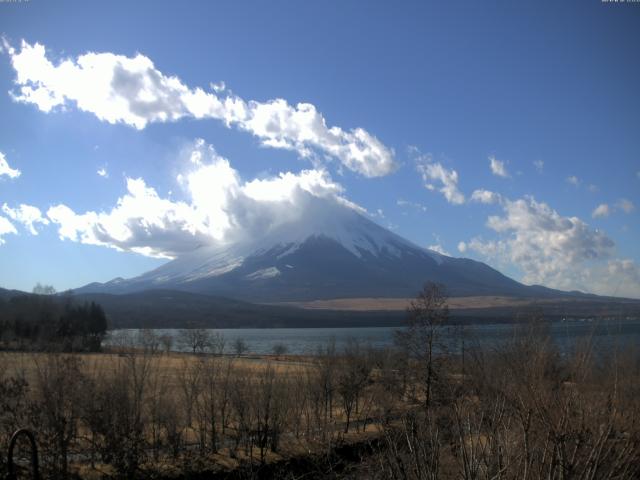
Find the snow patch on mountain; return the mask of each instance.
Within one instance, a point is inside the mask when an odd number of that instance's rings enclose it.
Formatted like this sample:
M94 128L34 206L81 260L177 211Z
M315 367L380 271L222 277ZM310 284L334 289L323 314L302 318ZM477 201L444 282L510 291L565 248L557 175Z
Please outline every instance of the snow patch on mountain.
M186 281L222 275L242 266L247 259L271 253L275 253L275 259L280 260L296 252L309 240L315 238L327 238L335 241L358 258L366 256L399 258L409 250L425 252L440 264L442 256L435 252L421 248L376 224L352 209L326 201L321 202L322 208L316 205L308 209L305 215L293 221L286 222L268 231L260 232L247 238L237 240L224 245L203 246L145 275L150 281L152 277L162 276Z
M261 269L254 272L246 276L247 279L252 280L262 280L272 278L277 276L281 274L280 270L276 267L268 267L270 268Z

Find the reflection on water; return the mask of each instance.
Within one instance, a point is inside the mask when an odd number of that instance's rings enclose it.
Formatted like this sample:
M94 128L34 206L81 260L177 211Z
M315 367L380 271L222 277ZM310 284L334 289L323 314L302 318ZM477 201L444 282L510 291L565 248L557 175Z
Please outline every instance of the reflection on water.
M224 336L226 353L233 353L233 343L238 339L244 340L248 346L248 352L258 354L271 354L276 345L285 345L289 354L314 354L318 348L334 341L338 350L350 339L379 348L393 346L395 327L366 327L364 328L285 328L263 329L211 329L211 333L218 333ZM613 349L640 346L640 319L633 320L599 321L577 321L555 322L547 325L549 332L561 351L572 348L579 341L591 339L599 351L609 351ZM516 326L512 324L477 324L463 326L443 326L441 339L444 346L451 351L459 350L464 338L465 348L476 346L487 348L497 348L516 334ZM178 351L186 349L177 341L179 329L158 329L153 332L159 335L169 335L173 337L172 349ZM113 344L117 336L125 334L135 342L138 337L139 330L135 329L114 331L111 336L105 340L105 345Z

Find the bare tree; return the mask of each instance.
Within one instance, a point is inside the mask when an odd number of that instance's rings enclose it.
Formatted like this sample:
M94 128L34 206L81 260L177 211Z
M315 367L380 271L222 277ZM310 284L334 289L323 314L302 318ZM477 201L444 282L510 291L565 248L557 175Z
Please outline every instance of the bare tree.
M191 350L193 354L201 353L211 347L211 336L208 330L199 328L192 329L183 329L178 332L178 342L184 349Z
M154 458L157 461L159 457L163 443L163 435L162 420L171 412L167 412L176 408L175 402L167 401L171 394L170 386L168 380L166 371L159 358L157 361L153 362L148 378L147 394L145 396L144 401L145 429L150 440Z
M33 406L34 424L39 426L42 440L45 446L45 452L49 454L52 460L51 465L54 476L67 479L68 473L68 458L70 447L77 437L78 420L80 416L80 396L82 380L80 369L81 364L79 357L54 354L47 355L43 358L34 358L37 373L36 380L36 390L37 400Z
M148 352L141 354L127 354L117 357L109 369L102 371L95 379L95 386L90 404L87 426L91 431L99 452L104 462L112 465L120 478L134 478L140 466L144 462L147 444L145 433L149 419L146 415L148 406L145 401L149 393L154 394L154 390L148 391L153 357Z
M260 461L264 463L266 451L269 446L274 453L278 450L280 436L284 425L286 406L285 402L287 389L286 384L282 377L278 377L272 366L268 364L266 368L260 372L254 391L255 394L251 396L251 407L255 421L254 429L255 443L258 447L260 452Z
M350 340L345 348L345 352L337 372L337 390L342 400L342 404L346 419L345 423L344 432L348 433L353 412L358 410L358 403L365 387L368 383L371 367L366 357L359 344L354 340Z
M143 329L138 332L138 344L147 352L151 354L155 354L158 352L160 345L160 340L157 334L153 330L149 329Z
M427 409L431 404L435 374L434 363L434 348L438 339L442 325L448 320L448 313L447 297L443 286L429 282L411 303L407 311L407 325L405 329L396 332L396 342L417 362L424 390L424 404Z
M0 353L0 445L7 445L12 434L18 429L26 425L29 412L29 407L28 396L30 389L24 373L18 372L7 373L4 354ZM4 456L0 456L0 476L3 477L7 474Z
M224 385L221 379L223 372L221 363L223 360L208 356L202 359L203 366L201 382L202 386L201 399L201 438L200 443L204 446L209 445L210 451L217 452L219 442L218 437L220 428L221 418L222 402L226 394L221 387Z
M234 350L237 356L241 356L242 355L248 350L248 346L245 340L241 338L238 338L234 341L233 346Z
M194 411L197 411L199 398L201 387L201 379L203 375L203 364L197 361L193 361L191 358L185 357L182 362L182 367L180 371L179 380L180 389L182 394L183 405L186 416L186 424L189 429L193 426L193 417Z
M288 350L287 346L283 343L278 343L273 346L272 350L273 354L277 356L281 356L286 354Z
M172 335L168 334L163 334L159 336L159 340L165 353L170 353L172 348L174 339Z
M211 337L210 346L211 351L216 355L220 356L224 354L225 349L226 345L226 340L223 334L219 332L215 332Z
M49 285L44 285L38 282L33 288L32 292L35 294L42 295L52 295L56 294L56 290L53 286Z

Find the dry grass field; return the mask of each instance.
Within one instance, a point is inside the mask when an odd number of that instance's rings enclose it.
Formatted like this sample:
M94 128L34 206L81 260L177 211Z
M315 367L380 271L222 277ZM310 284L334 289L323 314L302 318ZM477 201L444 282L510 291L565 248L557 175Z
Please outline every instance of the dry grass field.
M220 365L231 361L234 367L240 370L258 373L268 368L272 369L279 375L287 376L300 375L312 367L311 360L307 357L297 356L252 355L239 357L235 356L211 357L210 360ZM47 361L51 354L39 352L0 352L0 365L4 376L23 376L30 384L36 380L38 365ZM177 388L179 381L185 370L201 361L204 355L195 355L187 353L164 353L150 356L150 368L161 372L170 387ZM101 353L75 353L71 355L81 362L83 373L88 375L103 374L107 372L117 372L131 355L142 355L143 352L129 353L103 352Z
M284 302L279 304L299 307L307 309L322 309L356 311L402 311L407 309L413 299L411 298L344 298L342 299L318 300L303 302ZM468 297L451 297L448 301L450 309L470 309L504 307L522 307L542 303L547 303L552 301L547 299L537 299L497 296L470 296Z
M327 445L361 442L379 434L374 388L367 384L377 375L372 364L359 373L339 364L345 361L333 353L325 358L285 356L219 356L207 354L157 353L133 350L128 352L78 353L0 352L0 380L9 385L14 378L23 381L24 388L9 393L14 397L0 400L2 435L6 438L14 429L26 426L34 431L42 445L41 453L50 475L77 474L85 478L122 477L151 470L161 475L178 476L185 462L195 462L193 468L216 471L231 470L248 463L267 464L326 450ZM136 461L117 461L114 456L125 456L130 450L136 453Z
M543 327L537 324L514 333L513 340L499 351L473 349L460 356L430 355L438 339L438 325L420 324L398 350L375 350L352 342L340 351L329 345L315 356L222 356L211 354L183 354L137 349L98 353L0 352L0 441L4 443L15 428L28 427L36 433L40 450L42 470L46 478L181 478L206 474L207 478L421 479L635 479L640 472L640 359L636 348L604 355L593 351L588 341L571 351L559 352ZM4 459L0 465L0 475L7 473Z

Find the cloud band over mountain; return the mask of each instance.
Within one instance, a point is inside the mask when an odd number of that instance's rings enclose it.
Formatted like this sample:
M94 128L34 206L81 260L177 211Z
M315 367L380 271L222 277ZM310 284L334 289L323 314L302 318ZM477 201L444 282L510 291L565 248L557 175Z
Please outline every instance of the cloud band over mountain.
M268 178L243 181L228 160L217 155L213 148L202 140L195 140L187 162L189 171L178 176L177 181L184 190L186 201L177 201L162 197L142 179L126 178L127 191L110 211L77 213L66 205L60 204L50 207L47 212L48 218L57 225L60 238L88 244L104 246L154 257L173 258L193 250L199 246L234 242L251 235L266 235L271 229L306 215L309 202L316 198L338 203L361 211L362 209L342 196L343 188L332 180L325 170L304 170L296 174L289 172Z

